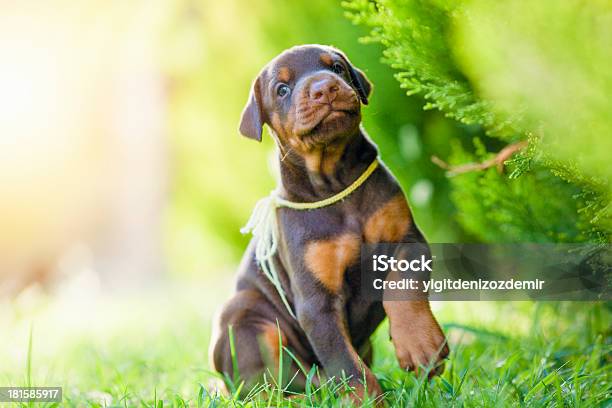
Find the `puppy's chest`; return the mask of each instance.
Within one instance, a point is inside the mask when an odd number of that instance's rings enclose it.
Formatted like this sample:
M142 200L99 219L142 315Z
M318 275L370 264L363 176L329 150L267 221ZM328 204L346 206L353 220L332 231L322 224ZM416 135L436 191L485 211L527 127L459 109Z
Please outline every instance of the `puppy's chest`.
M346 270L359 263L361 244L366 243L393 242L400 242L409 231L411 223L410 213L403 195L398 195L376 209L365 214L356 210L348 211L329 212L326 216L317 218L316 227L307 233L308 237L303 242L304 264L309 271L330 290L335 291L340 289L344 281ZM312 226L315 220L310 220Z
M396 242L401 242L412 227L412 217L404 195L400 193L393 196L384 202L375 206L364 207L348 203L338 208L320 212L315 211L305 213L303 218L294 221L290 224L294 233L300 234L303 239L303 243L322 241L352 242L357 241L365 243Z

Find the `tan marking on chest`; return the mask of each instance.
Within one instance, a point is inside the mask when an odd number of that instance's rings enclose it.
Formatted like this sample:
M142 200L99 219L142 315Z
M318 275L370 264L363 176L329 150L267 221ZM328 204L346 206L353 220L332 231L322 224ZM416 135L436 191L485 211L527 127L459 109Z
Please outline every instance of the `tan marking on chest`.
M399 193L372 214L365 223L364 232L365 240L370 243L387 242L399 242L404 238L408 231L412 222L411 214L406 201L402 193Z
M344 234L332 239L313 242L307 245L305 253L305 263L307 267L324 286L329 290L336 293L342 286L346 268L358 260L360 245L360 241L359 237L353 234Z

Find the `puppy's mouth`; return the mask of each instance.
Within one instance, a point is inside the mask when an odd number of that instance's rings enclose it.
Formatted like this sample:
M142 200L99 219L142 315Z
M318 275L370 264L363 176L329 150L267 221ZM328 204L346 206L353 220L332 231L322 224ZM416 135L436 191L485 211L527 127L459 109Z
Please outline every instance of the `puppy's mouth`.
M358 111L348 110L331 110L324 116L307 134L319 133L328 127L336 122L340 122L344 118L357 115Z
M296 135L306 141L314 142L320 139L327 139L341 134L354 128L354 122L358 122L360 113L359 109L359 105L353 107L344 107L340 108L328 107L321 107L311 115L312 118L306 123L300 123L296 130Z

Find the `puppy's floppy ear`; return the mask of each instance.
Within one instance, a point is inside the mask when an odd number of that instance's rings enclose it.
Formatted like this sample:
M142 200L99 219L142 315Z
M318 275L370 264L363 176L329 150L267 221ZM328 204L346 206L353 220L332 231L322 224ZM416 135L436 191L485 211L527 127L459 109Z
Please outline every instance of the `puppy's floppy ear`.
M371 93L372 89L372 85L364 73L359 69L354 66L343 53L338 50L335 50L336 53L341 56L348 66L349 68L349 73L353 87L355 87L357 91L361 101L364 105L368 105L368 99Z
M247 103L243 110L239 127L239 132L244 136L260 141L262 140L262 131L264 119L262 109L260 83L260 78L258 75L252 86Z

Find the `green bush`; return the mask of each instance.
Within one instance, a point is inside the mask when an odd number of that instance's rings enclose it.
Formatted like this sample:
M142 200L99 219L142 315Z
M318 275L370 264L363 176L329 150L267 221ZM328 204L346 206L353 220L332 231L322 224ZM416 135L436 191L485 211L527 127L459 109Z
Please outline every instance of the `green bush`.
M560 2L552 0L533 2L514 0L504 2L415 0L354 0L343 3L353 23L367 26L372 30L363 40L384 45L383 60L397 71L396 78L409 95L418 95L424 99L424 109L441 111L447 116L465 125L475 126L485 133L471 146L465 139L455 142L453 152L445 156L453 164L488 160L503 144L527 140L529 145L506 162L506 172L500 173L493 169L456 175L452 180L453 201L458 210L458 222L478 241L586 241L609 242L611 228L609 178L612 174L609 158L612 147L612 121L608 118L611 111L612 76L607 68L612 58L612 15L609 5L602 1L585 2L574 0Z

